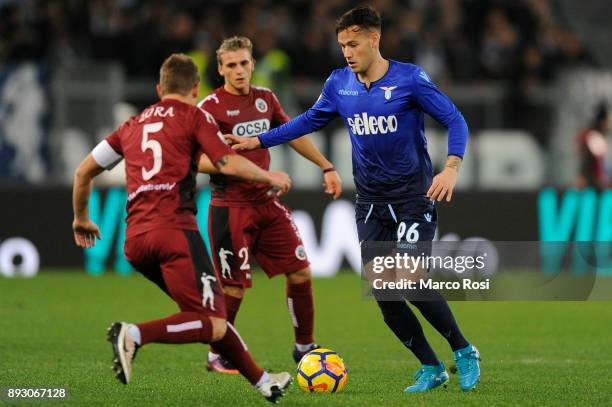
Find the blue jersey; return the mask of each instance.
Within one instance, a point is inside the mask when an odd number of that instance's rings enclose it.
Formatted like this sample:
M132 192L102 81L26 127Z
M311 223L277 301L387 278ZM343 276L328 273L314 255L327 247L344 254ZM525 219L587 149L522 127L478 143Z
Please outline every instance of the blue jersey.
M352 146L352 162L358 202L402 202L424 197L432 181L433 172L424 131L424 113L428 114L449 130L448 154L463 157L467 141L468 129L464 118L449 98L437 89L423 69L417 65L390 60L387 73L367 88L348 67L334 70L326 82L318 100L309 110L285 124L259 136L262 146L271 147L321 129L338 115L343 118L348 130Z

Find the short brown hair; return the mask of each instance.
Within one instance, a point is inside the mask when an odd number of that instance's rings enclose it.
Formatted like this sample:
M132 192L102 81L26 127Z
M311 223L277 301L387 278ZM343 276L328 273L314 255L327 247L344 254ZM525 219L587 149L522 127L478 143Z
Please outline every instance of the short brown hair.
M224 40L216 51L217 61L220 66L222 64L221 55L226 52L236 51L242 49L246 49L252 54L253 46L251 41L249 38L242 36L233 36Z
M381 17L378 11L371 6L367 5L355 7L342 15L336 22L336 34L353 26L357 26L363 29L381 31Z
M165 93L177 93L183 95L187 95L192 88L200 82L198 68L191 57L181 53L176 53L169 56L163 63L160 69L160 86Z

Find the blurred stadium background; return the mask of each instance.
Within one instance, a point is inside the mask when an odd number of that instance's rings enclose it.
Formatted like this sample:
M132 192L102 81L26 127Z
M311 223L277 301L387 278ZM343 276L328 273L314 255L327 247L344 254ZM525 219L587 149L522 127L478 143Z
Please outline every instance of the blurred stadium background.
M38 269L78 267L98 274L108 267L127 273L129 268L122 256L124 188L121 166L101 178L92 205L92 216L101 223L104 239L96 249L84 254L72 246L70 188L74 168L96 143L121 122L156 100L154 88L160 63L171 52L186 52L195 58L202 70L201 97L220 84L214 53L222 38L239 33L253 39L257 64L253 83L274 89L288 113L296 115L314 103L330 70L345 65L333 31L335 19L356 3L344 0L314 1L227 1L49 0L0 0L0 219L0 272L5 275L35 274ZM460 240L478 236L491 240L612 240L612 198L609 180L612 149L600 144L596 160L602 168L595 176L589 173L594 157L577 135L592 124L598 111L612 100L612 31L607 0L574 1L570 0L380 0L371 2L384 15L382 50L384 57L421 64L464 113L472 134L453 204L441 206L439 238ZM331 203L321 191L321 171L283 146L272 150L274 168L287 170L294 178L294 190L285 199L294 210L317 275L334 275L342 265L358 268L359 260L350 201L353 197L349 140L340 119L313 138L341 172L346 190L343 201ZM430 120L427 132L431 157L438 169L445 162L446 132ZM199 203L205 206L209 195L206 176L201 176ZM199 214L200 225L205 227L206 209Z

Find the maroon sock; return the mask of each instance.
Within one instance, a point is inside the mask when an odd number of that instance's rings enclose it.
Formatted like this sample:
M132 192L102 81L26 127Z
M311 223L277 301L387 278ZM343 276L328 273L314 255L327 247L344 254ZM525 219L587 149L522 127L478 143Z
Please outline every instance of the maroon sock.
M291 284L287 281L286 287L288 308L293 322L296 343L303 344L309 344L314 342L313 334L314 326L314 310L311 280L297 284Z
M165 318L138 324L137 325L141 333L141 345L152 342L159 343L196 343L198 342L209 343L212 336L212 324L209 318L198 313L194 312L181 312Z
M227 321L233 325L234 325L236 316L240 307L242 300L242 298L235 297L225 294L225 298L227 317ZM219 351L211 345L210 350L213 353L219 354Z
M220 340L213 343L216 350L218 350L222 357L231 363L251 384L255 385L262 376L264 372L255 362L242 339L231 323L228 323L225 336Z

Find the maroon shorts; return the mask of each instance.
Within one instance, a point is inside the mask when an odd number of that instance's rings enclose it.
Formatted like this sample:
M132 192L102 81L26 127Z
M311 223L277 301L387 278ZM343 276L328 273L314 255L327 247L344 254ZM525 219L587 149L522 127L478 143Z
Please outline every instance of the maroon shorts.
M308 267L309 263L297 228L293 222L288 208L277 200L273 199L263 204L255 206L231 207L211 205L209 209L209 234L215 265L224 285L235 285L247 288L252 287L251 272L251 258L255 259L269 277L281 274L288 274Z
M164 229L157 229L134 236L126 239L124 250L126 257L133 267L157 285L177 303L181 311L197 312L211 317L225 318L226 314L224 294L217 274L210 260L200 233L196 230Z

